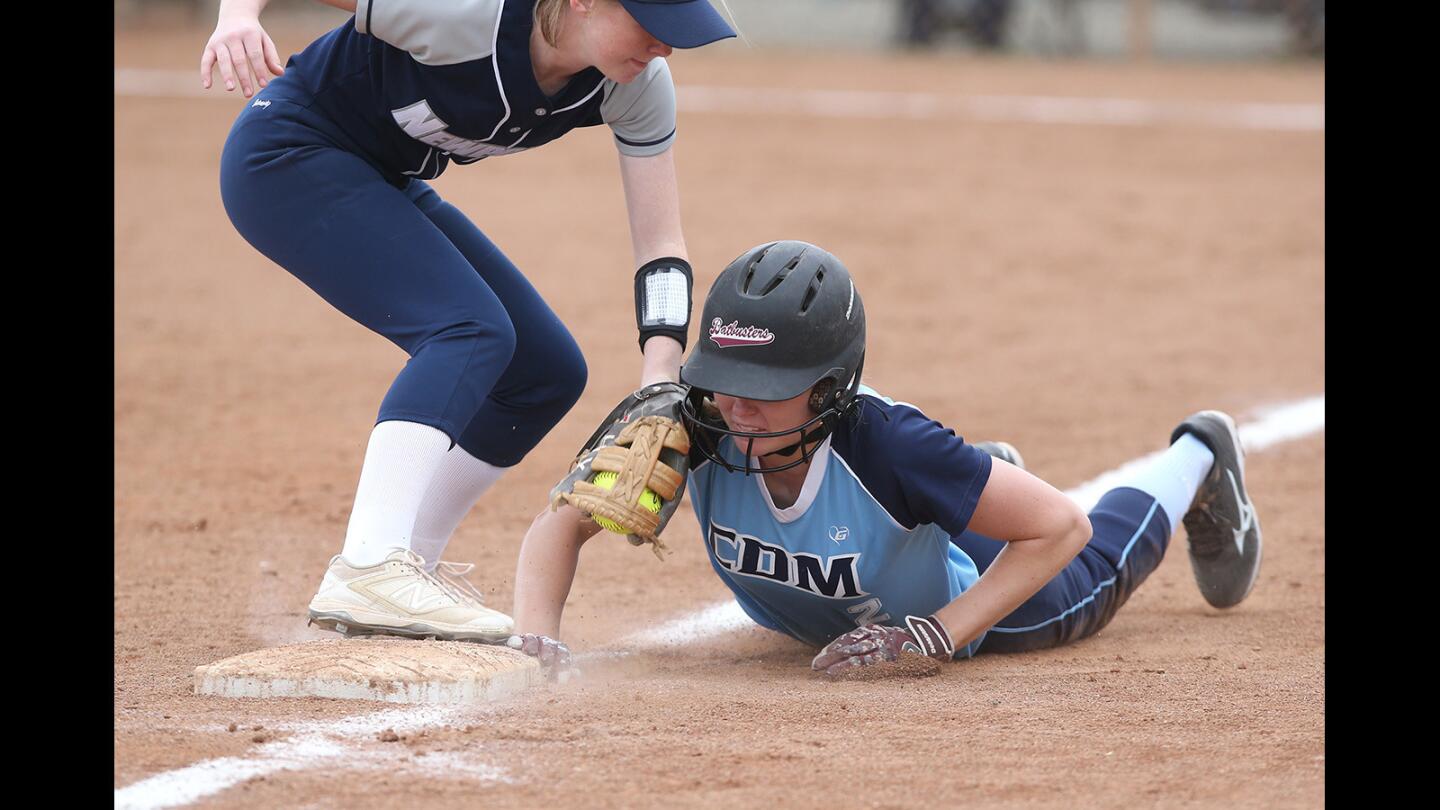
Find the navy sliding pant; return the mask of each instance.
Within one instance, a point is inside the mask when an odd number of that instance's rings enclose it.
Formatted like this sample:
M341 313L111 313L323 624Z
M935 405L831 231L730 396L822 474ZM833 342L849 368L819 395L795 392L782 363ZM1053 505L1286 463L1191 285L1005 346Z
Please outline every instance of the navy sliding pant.
M1093 635L1107 625L1121 606L1162 561L1172 532L1166 514L1155 499L1141 490L1124 487L1107 492L1089 513L1093 532L1085 548L1052 581L988 631L977 649L981 652L1021 652L1055 647ZM952 539L976 564L982 576L1006 544L969 530Z

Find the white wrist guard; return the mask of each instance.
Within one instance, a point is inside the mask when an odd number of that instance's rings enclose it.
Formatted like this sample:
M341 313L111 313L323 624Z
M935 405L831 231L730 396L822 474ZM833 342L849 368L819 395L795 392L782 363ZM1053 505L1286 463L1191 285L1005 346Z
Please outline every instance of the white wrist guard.
M665 257L648 262L638 270L635 276L635 296L636 318L640 346L643 351L646 340L656 335L666 335L678 341L684 349L686 345L692 304L691 295L693 283L692 269L686 260L675 257Z

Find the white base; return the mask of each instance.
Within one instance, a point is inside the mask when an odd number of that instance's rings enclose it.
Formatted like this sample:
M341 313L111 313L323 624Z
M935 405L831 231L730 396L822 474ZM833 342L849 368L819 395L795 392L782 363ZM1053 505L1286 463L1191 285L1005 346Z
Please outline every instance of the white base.
M461 704L497 701L545 681L537 659L506 647L463 642L424 641L389 637L370 637L305 642L238 655L195 670L195 693L235 698L315 697L416 704Z

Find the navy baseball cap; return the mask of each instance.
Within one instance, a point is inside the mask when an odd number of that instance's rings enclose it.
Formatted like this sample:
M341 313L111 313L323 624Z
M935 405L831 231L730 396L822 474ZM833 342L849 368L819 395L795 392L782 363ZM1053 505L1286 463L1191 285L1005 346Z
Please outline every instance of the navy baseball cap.
M736 33L718 12L705 0L620 0L623 6L642 27L658 40L674 48L694 48L725 38L735 37Z

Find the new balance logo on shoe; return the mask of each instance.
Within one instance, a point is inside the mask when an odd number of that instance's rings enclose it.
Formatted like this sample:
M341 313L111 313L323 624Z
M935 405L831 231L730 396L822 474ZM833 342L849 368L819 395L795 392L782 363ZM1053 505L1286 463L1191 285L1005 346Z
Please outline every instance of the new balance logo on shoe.
M403 584L388 595L389 599L412 613L420 613L453 602L453 598L428 583L421 581L415 581Z

